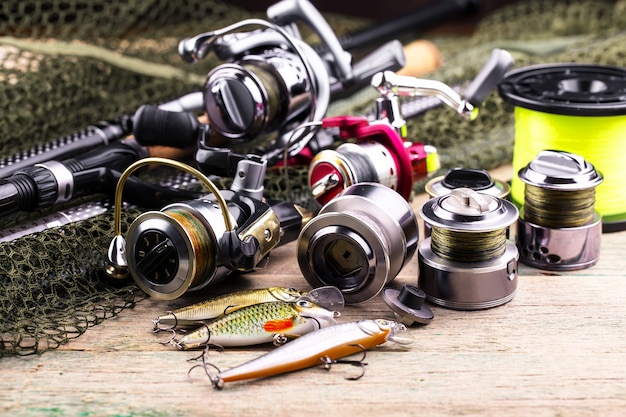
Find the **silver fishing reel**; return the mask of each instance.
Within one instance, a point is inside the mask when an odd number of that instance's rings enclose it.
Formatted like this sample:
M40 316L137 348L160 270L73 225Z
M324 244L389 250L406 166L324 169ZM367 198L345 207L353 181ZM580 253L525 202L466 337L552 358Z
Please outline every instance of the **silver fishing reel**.
M273 150L285 148L297 143L298 150L315 135L315 130L311 127L320 122L327 110L332 92L370 78L374 70L399 69L404 66L404 56L401 43L396 41L387 44L364 59L365 64L352 66L352 55L344 50L329 24L309 0L283 0L267 8L268 21L260 19L248 19L223 28L182 40L179 44L179 54L186 62L193 63L202 59L212 51L225 62L209 72L204 87L204 107L212 128L231 148L241 152L266 151L274 157ZM303 22L317 34L327 48L325 54L319 54L301 38L296 22ZM306 124L304 129L293 129Z
M260 265L272 249L281 244L296 239L309 214L292 203L279 201L266 201L263 197L264 161L243 160L238 163L238 171L229 190L218 190L204 174L180 162L159 158L146 158L132 165L121 175L116 193L115 216L116 235L110 244L109 261L106 271L111 278L123 279L130 275L144 292L157 299L174 299L190 291L196 291L221 281L236 272L248 272ZM129 175L140 167L154 162L176 167L198 177L214 194L197 199L169 204L158 211L148 211L138 216L131 224L124 239L121 232L120 207L122 189Z

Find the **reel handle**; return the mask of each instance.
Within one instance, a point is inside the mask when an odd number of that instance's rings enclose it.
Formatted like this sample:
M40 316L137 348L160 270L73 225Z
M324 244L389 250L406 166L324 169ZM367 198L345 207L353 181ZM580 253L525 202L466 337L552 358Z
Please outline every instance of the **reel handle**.
M373 51L353 66L353 76L356 83L369 82L376 73L387 70L392 71L396 71L402 69L406 64L406 60L403 47L401 41L394 40L386 43Z
M464 92L465 99L475 107L479 107L486 98L497 86L504 77L504 75L514 66L514 60L508 51L497 48L492 51L486 63L482 68L477 75Z

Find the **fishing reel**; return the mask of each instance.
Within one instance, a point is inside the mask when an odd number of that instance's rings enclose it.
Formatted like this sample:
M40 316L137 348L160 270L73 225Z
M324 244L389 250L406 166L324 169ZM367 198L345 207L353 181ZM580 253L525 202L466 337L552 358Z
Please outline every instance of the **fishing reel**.
M209 71L203 88L204 108L214 135L214 145L230 147L240 152L262 154L269 160L282 156L282 151L294 143L307 142L313 138L314 130L310 128L300 129L293 135L294 128L300 125L319 122L325 114L333 92L368 82L373 74L384 69L395 70L404 67L404 54L400 42L394 41L382 46L353 67L351 54L344 50L328 23L314 6L307 0L283 0L269 7L267 13L269 20L248 19L223 28L182 40L179 44L179 54L186 62L196 63L212 52L225 62ZM303 40L296 25L298 21L303 22L318 35L326 47L325 52L319 54Z
M237 169L230 189L221 191L201 172L180 162L161 158L145 158L130 166L120 177L116 193L115 214L115 236L109 248L109 262L106 272L109 277L122 279L130 275L146 294L159 299L174 299L189 291L196 291L221 281L233 273L251 271L267 258L271 250L280 244L295 240L302 226L310 215L294 204L282 201L268 201L263 198L263 181L267 163L257 156L240 156L236 163ZM136 169L152 163L158 163L178 168L198 178L213 194L192 200L172 203L157 211L149 211L138 216L129 227L125 239L121 233L121 193L127 179ZM230 162L237 161L225 155L221 155Z

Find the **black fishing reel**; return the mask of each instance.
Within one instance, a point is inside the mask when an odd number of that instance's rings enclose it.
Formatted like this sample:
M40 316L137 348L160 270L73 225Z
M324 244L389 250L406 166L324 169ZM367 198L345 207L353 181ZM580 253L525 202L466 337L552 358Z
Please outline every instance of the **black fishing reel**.
M225 62L210 71L203 88L204 110L208 117L215 145L227 147L240 152L275 156L291 145L306 142L315 137L314 126L324 117L333 92L354 86L366 84L375 73L384 70L396 70L404 67L404 54L400 42L392 41L371 54L353 67L351 54L344 50L329 24L308 0L282 0L267 9L268 20L247 19L223 28L182 40L179 45L179 53L186 62L195 63L212 52ZM296 22L304 23L317 34L327 48L319 54L301 38ZM295 128L304 125L308 128Z
M130 166L122 175L118 183L115 208L115 236L109 248L109 261L106 272L109 277L123 279L130 275L147 294L158 299L174 299L189 291L199 290L224 279L235 272L248 272L259 266L273 248L279 245L296 239L303 224L308 220L309 214L293 203L281 201L269 201L263 198L263 180L265 176L266 162L257 156L245 156L233 157L223 154L223 161L236 162L236 170L230 190L220 190L201 172L180 162L161 158L145 158ZM172 203L157 211L148 211L138 216L129 227L125 238L121 235L120 206L122 189L127 178L137 169L153 162L178 168L198 178L214 194L192 200Z

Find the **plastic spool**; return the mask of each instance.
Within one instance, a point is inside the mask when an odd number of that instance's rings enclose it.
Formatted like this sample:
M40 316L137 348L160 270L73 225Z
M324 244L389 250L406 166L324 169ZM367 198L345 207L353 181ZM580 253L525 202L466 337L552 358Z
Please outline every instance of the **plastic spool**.
M595 210L595 189L603 180L602 175L596 171L594 167L580 156L566 152L546 150L539 153L518 175L525 184L525 198L518 223L517 242L520 253L520 261L534 267L550 270L575 270L589 267L597 263L600 253L600 244L602 229L600 214Z
M509 201L477 192L467 188L457 188L447 195L429 200L421 208L421 217L432 226L432 235L421 243L418 250L418 262L419 266L418 287L424 291L429 301L448 308L460 310L478 310L498 306L508 302L514 297L517 286L517 264L519 254L515 244L506 238L506 229L517 221L519 214L518 209Z
M515 106L515 140L513 158L513 169L517 172L528 164L540 151L549 149L569 152L582 156L604 175L605 181L596 191L596 208L602 217L602 228L605 233L626 230L626 195L623 183L626 173L625 157L626 145L626 69L618 67L566 63L526 67L510 72L499 86L499 92L502 98ZM520 207L524 197L524 183L514 176L511 187L511 199Z

